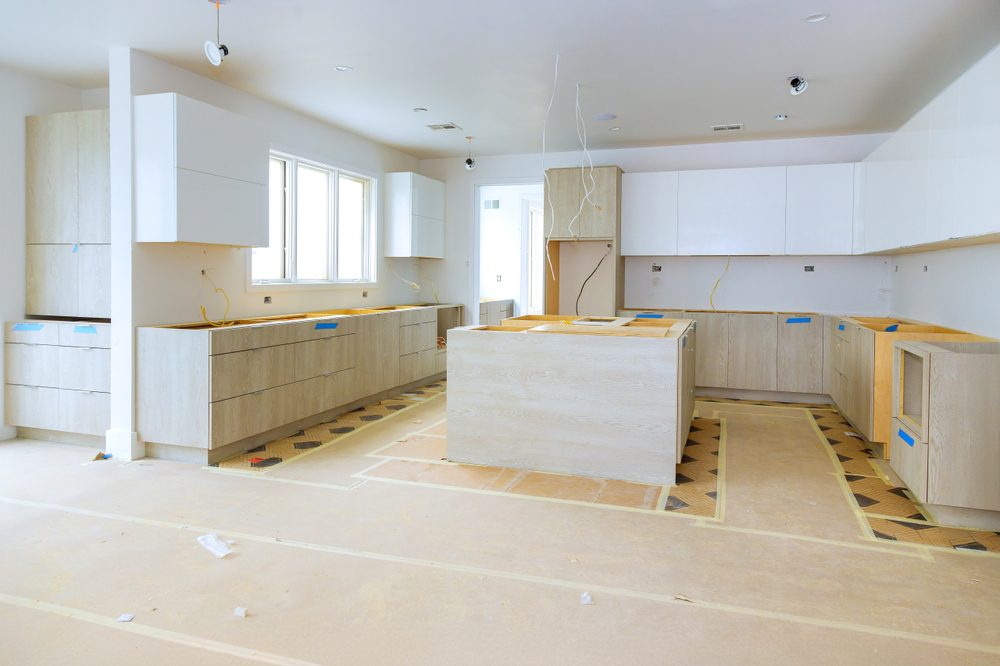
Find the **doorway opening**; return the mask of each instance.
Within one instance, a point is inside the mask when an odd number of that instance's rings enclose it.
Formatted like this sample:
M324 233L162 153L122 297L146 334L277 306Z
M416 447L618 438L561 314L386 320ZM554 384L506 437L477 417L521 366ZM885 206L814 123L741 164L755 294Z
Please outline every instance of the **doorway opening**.
M480 302L479 323L497 325L504 318L524 314L539 314L544 312L545 274L543 182L525 184L484 185L478 188L479 254L478 289Z

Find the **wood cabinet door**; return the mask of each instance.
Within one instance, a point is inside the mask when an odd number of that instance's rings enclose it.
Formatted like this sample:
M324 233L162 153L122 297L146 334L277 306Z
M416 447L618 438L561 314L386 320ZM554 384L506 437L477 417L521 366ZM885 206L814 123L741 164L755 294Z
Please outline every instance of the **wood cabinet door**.
M777 315L771 314L743 313L733 313L729 315L731 328L729 350L727 380L727 388L775 391L777 386L776 370L777 366Z
M549 238L559 240L579 238L598 239L617 237L618 223L620 170L615 166L582 169L578 168L553 169L547 170L546 201L551 197L554 213L546 223L546 230L550 229ZM588 201L584 201L584 184L592 190Z
M58 245L26 245L26 312L31 315L58 316L79 316L79 273L80 259L79 246L60 244Z
M848 362L851 420L866 438L872 440L874 436L874 416L873 412L875 332L856 325L851 325L850 357Z
M110 225L110 158L109 109L78 112L78 176L79 198L78 211L79 243L98 244L107 244L111 242Z
M78 163L78 134L77 113L59 113L49 115L28 117L26 121L26 183L26 243L31 244L65 244L78 242Z
M695 320L698 340L695 356L695 381L697 386L726 388L728 382L728 365L730 338L730 319L728 313L701 312L685 312L684 317Z
M822 316L810 314L780 313L777 317L777 390L782 391L810 393L823 393L824 332Z
M890 465L919 501L928 501L928 444L922 441L910 430L896 419L893 419L890 437L890 449L892 453L892 459Z
M356 316L357 328L355 347L356 351L356 365L360 398L383 391L399 385L399 357L400 315L395 312Z

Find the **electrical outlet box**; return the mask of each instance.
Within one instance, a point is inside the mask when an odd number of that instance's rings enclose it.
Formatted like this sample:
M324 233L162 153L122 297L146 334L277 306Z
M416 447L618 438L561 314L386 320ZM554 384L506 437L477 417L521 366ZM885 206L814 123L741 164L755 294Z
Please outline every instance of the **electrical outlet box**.
M804 271L807 272L814 272L815 269L813 265L805 265L804 267Z
M662 266L654 263L653 265L652 263L652 272L661 272L662 270Z

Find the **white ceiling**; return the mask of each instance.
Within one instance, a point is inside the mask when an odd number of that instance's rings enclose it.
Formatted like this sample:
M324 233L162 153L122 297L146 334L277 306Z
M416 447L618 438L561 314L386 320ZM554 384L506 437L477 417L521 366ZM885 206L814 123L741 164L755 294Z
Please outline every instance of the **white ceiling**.
M606 148L757 138L771 138L875 132L895 129L973 62L1000 41L1000 0L504 0L495 2L447 0L235 0L222 7L222 39L232 53L219 70L209 66L202 53L202 42L215 36L215 7L206 0L0 0L0 63L85 88L107 86L107 47L126 45L421 157L460 155L466 150L465 134L475 135L476 154L538 152L556 52L561 54L560 78L548 132L548 150L570 150L578 146L573 118L575 86L580 82L591 147ZM809 78L809 91L798 97L789 96L785 79L796 72ZM713 137L710 124L745 122L744 132ZM434 134L425 124L455 121L464 131ZM828 11L829 20L809 25L804 16ZM599 111L618 114L611 124L590 119ZM336 73L339 63L354 66L354 72ZM777 112L789 114L783 123L772 119ZM428 107L428 113L412 113L414 106Z

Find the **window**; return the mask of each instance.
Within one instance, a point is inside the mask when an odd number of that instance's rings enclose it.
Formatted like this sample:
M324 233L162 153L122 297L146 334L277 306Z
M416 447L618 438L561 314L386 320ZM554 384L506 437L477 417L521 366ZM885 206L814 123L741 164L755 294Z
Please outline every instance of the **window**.
M269 184L269 245L265 248L253 248L251 255L251 279L254 284L309 284L374 282L373 202L375 185L374 179L285 155L271 154Z

